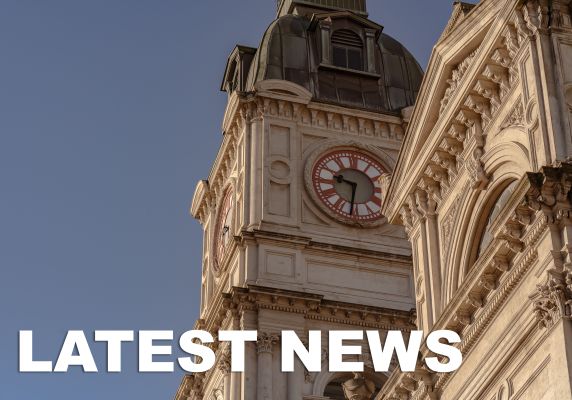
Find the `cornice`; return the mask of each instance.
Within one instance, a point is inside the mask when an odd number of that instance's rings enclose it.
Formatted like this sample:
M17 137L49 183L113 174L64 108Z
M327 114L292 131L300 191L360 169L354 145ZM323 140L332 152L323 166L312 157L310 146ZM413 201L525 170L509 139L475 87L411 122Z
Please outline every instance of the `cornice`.
M370 258L373 260L385 260L395 262L411 268L412 258L408 255L400 255L393 253L368 249L357 249L353 247L334 244L327 242L322 242L314 240L310 237L280 233L273 231L255 230L251 231L243 230L240 235L235 239L245 246L249 241L257 244L262 243L283 245L287 243L310 254L314 253L319 255L323 255L327 252L330 256L333 253L350 257L355 257Z

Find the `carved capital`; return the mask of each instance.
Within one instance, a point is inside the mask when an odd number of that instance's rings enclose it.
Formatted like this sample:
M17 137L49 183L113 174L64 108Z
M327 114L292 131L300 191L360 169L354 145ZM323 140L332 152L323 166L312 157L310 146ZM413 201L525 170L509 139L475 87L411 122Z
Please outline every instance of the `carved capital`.
M572 163L566 162L562 162L555 166L551 166L543 167L539 173L528 173L528 178L531 186L526 196L527 203L532 209L542 211L547 218L549 224L553 224L558 223L558 216L567 215L567 210L572 209L572 204L570 200L570 193L572 186Z
M229 349L225 349L221 354L219 359L218 366L219 370L224 373L230 373L231 371L231 357Z
M264 353L272 353L273 345L279 342L279 336L275 335L263 332L259 334L256 344L257 344L257 354Z
M438 204L441 199L441 186L439 182L431 176L425 175L418 183L418 189L416 192L416 199L419 211L426 217L435 215Z
M566 269L562 272L556 271L549 271L549 275L546 283L537 285L535 293L530 296L533 306L534 311L539 327L544 328L550 327L562 318L570 320L572 317L572 271Z

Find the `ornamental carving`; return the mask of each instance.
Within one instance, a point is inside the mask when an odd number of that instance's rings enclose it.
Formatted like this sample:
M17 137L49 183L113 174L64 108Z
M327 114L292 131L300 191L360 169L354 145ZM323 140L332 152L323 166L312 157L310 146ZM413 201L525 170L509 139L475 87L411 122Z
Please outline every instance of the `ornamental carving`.
M536 292L530 297L533 304L535 314L539 327L544 328L549 328L562 318L567 319L572 319L572 271L566 270L561 273L555 273L553 272L546 283L537 285Z
M219 360L218 367L221 372L226 373L230 373L231 371L231 357L230 353L227 348L227 350L222 353Z
M452 242L452 234L454 226L459 222L457 221L461 195L458 195L445 216L441 225L442 239L442 250L443 264L447 260L451 259L449 252Z
M279 342L279 336L264 332L259 334L256 344L257 346L257 354L264 353L272 353L273 346Z
M366 379L364 375L360 373L354 373L354 377L351 379L343 383L342 385L346 399L351 400L369 400L375 392L376 388L374 383L370 380Z
M558 219L567 214L572 207L569 197L572 186L572 162L562 162L557 165L543 167L539 173L528 173L528 177L531 187L526 196L527 204L535 210L541 210L546 217L549 223L557 223Z
M504 121L501 125L501 129L505 129L509 127L516 126L524 126L524 109L521 101L519 100L514 106Z
M441 102L440 115L444 112L450 100L456 92L463 78L475 57L478 50L478 48L472 52L462 61L458 64L456 68L452 70L451 74L451 78L447 80L448 86L446 90L443 98Z

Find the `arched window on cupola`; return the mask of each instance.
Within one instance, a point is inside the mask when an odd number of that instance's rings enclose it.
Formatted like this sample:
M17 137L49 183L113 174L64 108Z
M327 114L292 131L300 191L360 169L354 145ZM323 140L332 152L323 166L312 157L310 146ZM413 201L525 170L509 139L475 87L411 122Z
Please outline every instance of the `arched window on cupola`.
M475 236L478 240L478 246L475 250L473 261L476 262L479 258L487 249L494 239L492 229L497 218L502 210L509 200L515 189L518 184L518 181L513 181L504 188L490 205L481 216L481 221L484 221L484 225L481 226L479 235Z
M333 59L333 64L338 67L363 71L364 67L364 56L363 43L361 37L353 31L348 29L337 29L333 34L331 38Z

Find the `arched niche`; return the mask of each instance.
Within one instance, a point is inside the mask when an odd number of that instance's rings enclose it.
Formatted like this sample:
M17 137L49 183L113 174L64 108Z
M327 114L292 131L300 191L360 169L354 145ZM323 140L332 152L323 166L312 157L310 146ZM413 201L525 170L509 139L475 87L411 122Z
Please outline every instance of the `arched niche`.
M523 132L517 128L509 128L500 133L488 145L487 151L482 158L486 172L491 180L485 190L479 190L472 188L469 184L465 185L466 190L459 194L459 209L450 238L451 244L450 257L444 260L445 264L444 300L446 304L454 296L474 262L475 242L480 241L477 237L482 229L482 215L484 211L475 214L475 210L484 210L489 209L496 196L511 182L521 179L532 168L528 149L525 144L514 140L518 138L522 139Z

